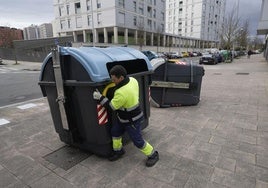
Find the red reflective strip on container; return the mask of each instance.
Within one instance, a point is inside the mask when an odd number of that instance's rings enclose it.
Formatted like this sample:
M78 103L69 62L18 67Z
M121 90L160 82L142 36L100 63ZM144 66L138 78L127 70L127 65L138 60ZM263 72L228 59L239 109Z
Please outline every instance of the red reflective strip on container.
M176 61L175 64L183 65L187 65L186 64L185 62Z
M108 117L107 110L105 109L106 108L98 104L97 107L98 117L98 121L99 125L103 125L107 123L108 121Z

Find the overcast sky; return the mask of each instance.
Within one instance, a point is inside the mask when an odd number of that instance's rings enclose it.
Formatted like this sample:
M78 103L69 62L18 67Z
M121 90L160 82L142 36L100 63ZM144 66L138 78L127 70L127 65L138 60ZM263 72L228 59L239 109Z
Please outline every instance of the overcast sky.
M43 23L50 23L54 19L53 0L1 0L0 9L0 26L5 26L18 28L22 29L31 25L32 24L39 25ZM239 13L240 17L245 19L249 19L250 23L250 33L254 35L256 34L256 32L260 16L261 6L262 0L240 0L239 7ZM237 5L238 0L227 0L226 11L230 10L233 7Z

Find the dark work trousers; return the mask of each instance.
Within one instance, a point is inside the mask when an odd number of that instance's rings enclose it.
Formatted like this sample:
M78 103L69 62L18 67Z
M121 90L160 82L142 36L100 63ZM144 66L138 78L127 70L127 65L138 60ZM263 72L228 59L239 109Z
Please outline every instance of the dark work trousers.
M141 126L142 118L139 120L135 121L131 123L121 123L117 118L117 122L112 125L111 132L112 137L121 137L124 133L126 130L133 143L136 147L140 149L144 147L145 146L145 142L143 138L142 139L141 130Z

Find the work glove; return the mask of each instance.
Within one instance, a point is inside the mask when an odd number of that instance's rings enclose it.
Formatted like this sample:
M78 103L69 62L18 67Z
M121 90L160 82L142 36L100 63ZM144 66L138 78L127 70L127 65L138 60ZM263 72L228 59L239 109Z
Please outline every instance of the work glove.
M93 92L93 98L96 100L100 100L102 96L102 94L96 89L97 90Z

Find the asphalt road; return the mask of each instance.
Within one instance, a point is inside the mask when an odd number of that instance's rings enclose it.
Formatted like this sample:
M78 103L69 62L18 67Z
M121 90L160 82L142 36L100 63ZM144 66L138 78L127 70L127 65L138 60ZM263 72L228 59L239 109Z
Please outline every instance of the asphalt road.
M27 70L14 71L10 70L6 71L1 70L3 71L0 71L0 107L29 100L38 98L42 97L41 89L40 88L38 84L39 77L40 71L25 71Z

